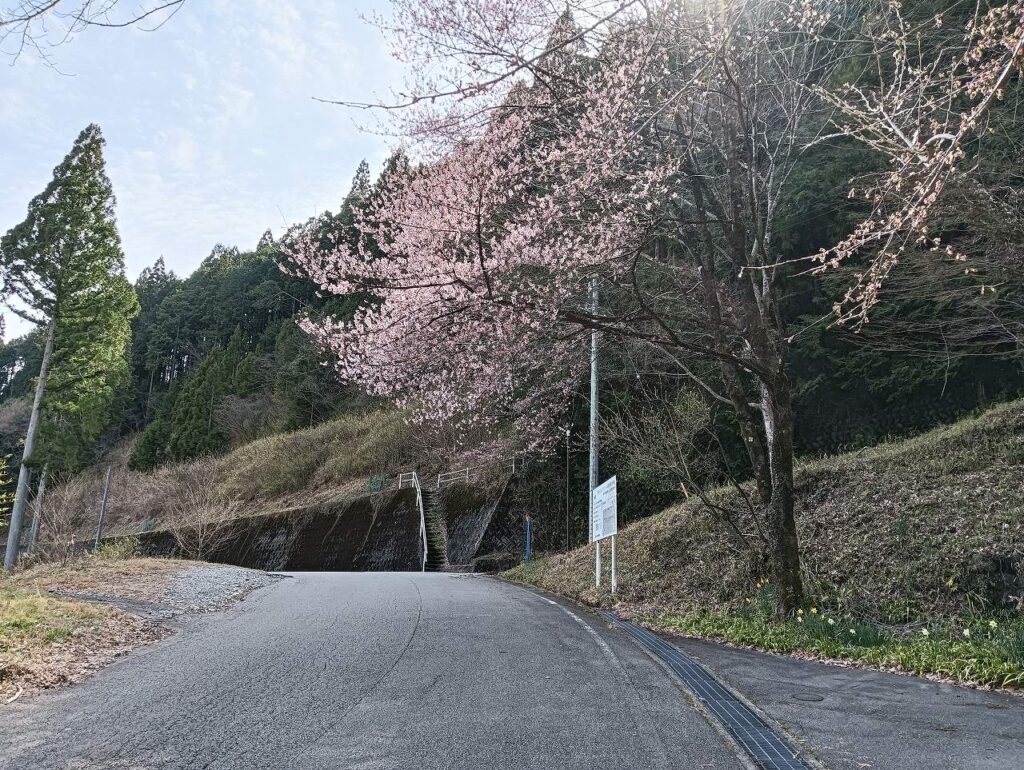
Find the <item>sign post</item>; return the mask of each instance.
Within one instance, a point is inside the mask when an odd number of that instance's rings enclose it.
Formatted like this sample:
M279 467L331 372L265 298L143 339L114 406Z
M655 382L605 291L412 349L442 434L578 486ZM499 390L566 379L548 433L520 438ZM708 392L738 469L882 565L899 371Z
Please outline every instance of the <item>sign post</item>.
M590 540L595 543L597 550L595 583L600 587L600 541L607 538L611 538L611 589L614 594L617 589L616 558L615 537L617 533L617 480L614 476L594 489L591 501Z

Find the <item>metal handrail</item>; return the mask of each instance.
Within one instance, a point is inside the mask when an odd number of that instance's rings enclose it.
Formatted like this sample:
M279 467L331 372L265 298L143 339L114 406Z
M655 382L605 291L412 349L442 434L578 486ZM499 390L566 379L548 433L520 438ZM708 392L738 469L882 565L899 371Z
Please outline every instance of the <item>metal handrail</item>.
M507 460L491 463L487 463L438 474L436 486L438 488L445 484L453 482L457 480L462 480L468 483L472 472L491 467L501 463L507 463ZM514 476L517 472L517 468L521 469L523 463L514 457L511 460L511 471Z
M464 468L459 470L438 474L437 481L437 488L440 488L443 484L455 481L461 479L468 483L470 476L469 476L471 468ZM484 466L476 466L480 468Z
M420 517L420 536L422 548L421 563L421 572L425 572L427 557L428 545L426 533L425 518L425 514L422 495L422 489L416 471L401 473L399 480L399 488L402 488L406 480L416 489L416 499Z
M401 489L407 486L415 487L417 504L420 515L420 535L422 547L421 571L425 572L428 553L428 544L426 532L425 517L421 484L416 470L400 473L398 479L398 488ZM477 470L493 466L498 463L489 463L464 468L454 471L438 474L436 488L440 489L442 485L460 479L469 482L471 471ZM522 465L522 460L518 463L514 456L511 461L513 476Z

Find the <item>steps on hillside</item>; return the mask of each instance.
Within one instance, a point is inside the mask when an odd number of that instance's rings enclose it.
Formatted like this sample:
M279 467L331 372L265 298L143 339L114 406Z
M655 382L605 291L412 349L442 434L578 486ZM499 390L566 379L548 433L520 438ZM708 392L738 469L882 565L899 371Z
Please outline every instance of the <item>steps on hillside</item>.
M444 571L448 568L447 551L447 529L443 512L438 504L436 491L421 489L427 540L427 550L426 571Z

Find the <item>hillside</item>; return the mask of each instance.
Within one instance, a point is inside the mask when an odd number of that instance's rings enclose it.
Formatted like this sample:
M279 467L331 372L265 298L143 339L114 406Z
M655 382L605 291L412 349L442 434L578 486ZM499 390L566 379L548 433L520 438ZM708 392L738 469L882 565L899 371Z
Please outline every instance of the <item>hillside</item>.
M1024 603L1024 401L1014 401L973 418L906 440L804 463L796 475L798 519L807 589L813 602L846 617L866 619L886 626L911 626L929 621L956 622L988 613L1016 616ZM619 595L614 598L594 588L594 547L590 545L535 561L507 573L512 578L591 604L614 604L633 613L648 616L739 612L766 587L759 583L768 576L752 517L735 489L719 489L709 497L716 509L732 511L739 528L734 532L719 513L695 498L623 529L618 538Z
M394 471L410 462L408 429L401 412L382 410L340 417L312 428L270 436L243 445L223 455L206 457L145 472L130 470L127 463L128 445L108 458L114 464L104 528L105 535L127 535L172 527L179 521L191 526L243 516L253 516L345 497L357 497L390 483L377 477ZM39 541L44 553L59 553L73 537L77 542L94 537L106 467L102 464L47 492Z

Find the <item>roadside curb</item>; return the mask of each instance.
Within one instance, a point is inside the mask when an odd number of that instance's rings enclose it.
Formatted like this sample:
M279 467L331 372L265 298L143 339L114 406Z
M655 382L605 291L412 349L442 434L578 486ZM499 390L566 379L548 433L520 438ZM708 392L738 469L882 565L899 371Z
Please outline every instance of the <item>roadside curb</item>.
M652 657L659 661L680 681L716 722L754 763L756 767L766 770L828 770L796 738L743 695L724 682L711 670L682 651L660 636L629 621L623 620L614 611L600 610L599 614L612 626L621 630Z
M705 665L689 656L659 634L620 618L615 611L582 605L567 597L540 589L534 586L491 575L500 581L525 589L530 593L543 598L553 597L623 633L665 671L679 685L691 704L709 723L737 754L739 761L752 770L830 770L800 740ZM756 747L751 751L750 741L740 738L709 702L692 686L671 661L643 642L631 629L655 639L671 651L689 667L699 671L717 688L735 702L734 708L750 711L750 716L762 724L764 729L777 740L776 748L785 747L772 764L770 756L758 757Z

